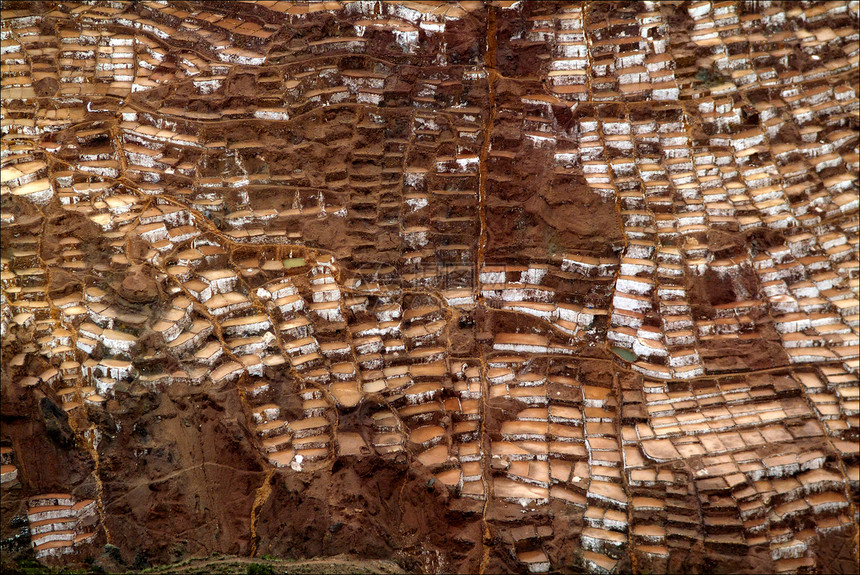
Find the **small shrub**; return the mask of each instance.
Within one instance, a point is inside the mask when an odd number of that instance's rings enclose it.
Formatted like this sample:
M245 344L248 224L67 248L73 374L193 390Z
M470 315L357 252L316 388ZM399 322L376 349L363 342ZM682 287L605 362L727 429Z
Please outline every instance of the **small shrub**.
M253 563L248 566L247 571L247 575L274 575L274 571L272 567L267 564L263 564Z
M141 552L137 552L133 560L132 569L137 572L151 567L150 563L147 556Z
M123 560L120 549L116 546L108 543L104 547L104 553L112 560L118 563L123 563Z

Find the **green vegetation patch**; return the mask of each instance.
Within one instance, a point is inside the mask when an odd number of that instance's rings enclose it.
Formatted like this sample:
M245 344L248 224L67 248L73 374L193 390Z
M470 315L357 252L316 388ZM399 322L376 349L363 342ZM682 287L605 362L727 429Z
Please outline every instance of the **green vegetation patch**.
M637 361L638 357L635 353L630 350L622 348L616 347L611 347L611 351L626 361L631 362Z
M284 266L287 269L304 266L306 262L305 258L288 258L283 260Z

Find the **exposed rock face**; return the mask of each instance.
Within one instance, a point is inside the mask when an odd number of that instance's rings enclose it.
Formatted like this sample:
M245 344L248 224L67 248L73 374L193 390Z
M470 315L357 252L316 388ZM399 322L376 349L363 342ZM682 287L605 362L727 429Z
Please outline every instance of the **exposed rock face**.
M343 554L396 561L408 572L856 572L858 565L858 295L858 3L752 2L348 2L4 3L2 18L2 187L0 191L2 568L28 556L53 565L93 563L121 572L209 554L319 558Z

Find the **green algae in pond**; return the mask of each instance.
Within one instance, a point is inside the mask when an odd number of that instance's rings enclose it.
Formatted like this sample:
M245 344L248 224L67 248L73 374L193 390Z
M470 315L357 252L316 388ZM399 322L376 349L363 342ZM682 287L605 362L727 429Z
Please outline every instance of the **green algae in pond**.
M612 347L611 350L613 352L624 360L630 362L637 361L637 355L631 351L627 349L616 347Z
M305 263L305 258L288 258L283 261L285 269L304 266L306 262Z

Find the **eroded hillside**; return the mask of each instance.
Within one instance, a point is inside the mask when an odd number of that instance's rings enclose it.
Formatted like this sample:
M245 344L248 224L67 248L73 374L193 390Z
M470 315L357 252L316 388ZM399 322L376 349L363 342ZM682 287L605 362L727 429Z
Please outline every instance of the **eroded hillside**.
M111 557L110 568L141 567L218 554L308 559L339 555L396 561L404 570L426 572L856 572L860 484L858 365L860 272L858 268L858 2L10 2L2 9L2 301L2 428L2 551L4 563L32 554L47 565L73 565Z

